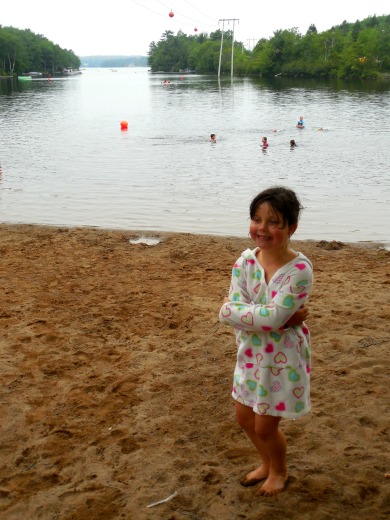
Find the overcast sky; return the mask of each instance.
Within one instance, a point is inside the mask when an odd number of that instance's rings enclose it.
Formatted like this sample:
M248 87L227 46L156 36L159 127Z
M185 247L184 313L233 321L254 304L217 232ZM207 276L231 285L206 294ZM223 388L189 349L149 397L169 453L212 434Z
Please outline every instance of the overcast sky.
M271 37L275 30L296 27L303 35L311 24L315 24L319 33L345 21L354 22L372 15L390 15L390 0L210 0L14 0L7 1L2 0L0 10L0 25L30 30L44 36L61 47L75 52L78 56L95 55L147 55L150 42L159 40L164 31L171 30L176 34L179 29L188 34L195 34L194 27L200 32L209 33L223 27L220 19L237 19L235 26L235 39L244 43L247 48L252 48L258 39ZM234 24L225 22L225 29L232 29ZM175 13L173 19L168 16L171 10Z

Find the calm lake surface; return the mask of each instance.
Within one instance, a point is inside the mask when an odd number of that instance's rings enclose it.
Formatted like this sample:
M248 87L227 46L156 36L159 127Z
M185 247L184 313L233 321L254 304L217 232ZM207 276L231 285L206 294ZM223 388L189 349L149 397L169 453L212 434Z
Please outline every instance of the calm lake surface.
M300 239L390 242L390 82L356 82L273 79L222 79L206 76L169 76L170 85L162 85L163 76L149 74L147 69L128 68L115 70L86 69L80 77L23 82L0 80L0 222L45 224L246 236L248 232L248 207L253 196L269 185L283 184L296 190L305 208L295 238ZM306 128L300 131L294 126L300 115L304 116ZM263 152L260 141L263 135L268 137L269 147ZM120 131L121 120L128 121L128 131ZM209 143L211 132L217 133L217 144ZM289 139L295 139L299 147L290 150Z

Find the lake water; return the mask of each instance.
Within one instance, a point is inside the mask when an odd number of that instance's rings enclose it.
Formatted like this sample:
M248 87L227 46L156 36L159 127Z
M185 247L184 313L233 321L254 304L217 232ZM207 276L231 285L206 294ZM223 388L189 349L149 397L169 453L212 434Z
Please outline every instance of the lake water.
M76 77L26 82L0 81L0 223L30 223L245 236L248 232L248 207L253 196L266 187L277 184L293 187L305 206L296 239L390 242L390 82L356 82L271 79L225 78L171 75L169 85L162 85L163 76L150 74L146 69L128 68L115 70L89 69ZM295 124L301 114L305 119L305 130L297 130ZM260 141L263 135L268 136L269 148L263 152ZM128 121L128 131L120 131L121 120ZM209 143L211 132L217 133L217 144ZM290 150L289 139L295 139L299 147Z

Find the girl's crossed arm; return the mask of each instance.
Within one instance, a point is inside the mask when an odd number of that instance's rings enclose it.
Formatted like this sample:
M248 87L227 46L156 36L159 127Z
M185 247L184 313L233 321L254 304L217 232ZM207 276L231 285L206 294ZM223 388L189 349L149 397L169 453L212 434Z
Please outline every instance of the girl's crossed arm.
M230 295L233 295L232 301L226 298L219 314L220 321L237 329L249 331L268 331L277 330L285 325L292 326L300 323L300 317L305 318L308 310L303 306L309 295L312 285L312 272L310 266L306 263L299 263L299 268L294 266L286 276L280 289L272 295L272 301L268 304L256 304L249 301L248 293L245 288L246 284L242 269L239 278L233 274L232 278ZM297 316L293 316L298 312Z

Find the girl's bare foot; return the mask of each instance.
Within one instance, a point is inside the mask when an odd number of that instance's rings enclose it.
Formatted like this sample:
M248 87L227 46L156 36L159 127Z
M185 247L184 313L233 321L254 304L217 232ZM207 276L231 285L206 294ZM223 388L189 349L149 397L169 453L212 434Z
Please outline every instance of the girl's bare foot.
M275 475L269 475L267 479L263 485L256 494L263 496L269 497L274 496L282 492L286 489L288 479L287 475L281 474Z
M241 485L247 487L255 485L268 477L268 469L263 465L262 465L258 468L257 468L246 475L240 480Z

